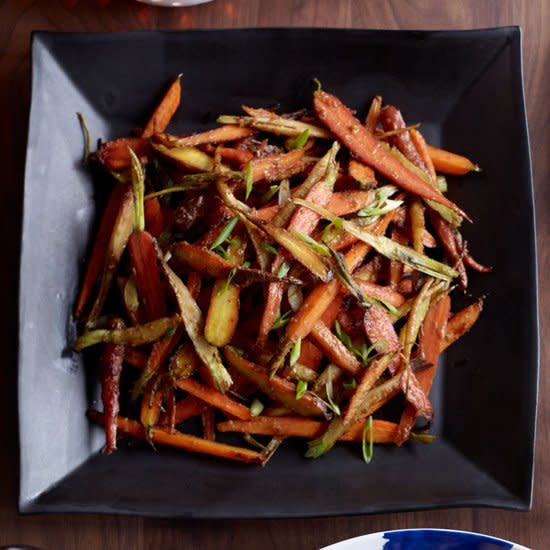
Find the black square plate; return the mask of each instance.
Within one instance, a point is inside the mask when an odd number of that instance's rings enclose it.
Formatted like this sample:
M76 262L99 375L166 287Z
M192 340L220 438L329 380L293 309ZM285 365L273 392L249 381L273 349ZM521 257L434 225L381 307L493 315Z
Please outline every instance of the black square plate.
M199 518L318 516L471 505L528 509L531 501L538 364L537 286L532 182L522 83L520 30L515 28L456 32L373 31L318 29L275 29L89 34L36 33L33 37L32 101L25 180L20 296L19 412L21 451L20 509L25 512L100 512ZM101 456L102 432L84 417L91 395L80 356L67 350L75 332L71 314L79 280L79 260L85 253L94 217L94 190L90 176L81 166L82 140L75 112L85 112L93 137L113 138L144 122L169 80L183 72L183 100L172 128L181 132L211 128L217 114L238 112L241 103L256 106L280 105L285 111L311 104L312 77L318 77L326 88L362 114L374 93L401 107L408 121L421 121L429 142L472 156L485 171L451 182L450 194L476 221L463 229L477 257L496 267L492 275L472 278L471 293L488 295L485 312L475 329L446 354L432 394L435 405L437 441L431 445L407 445L401 449L377 447L374 463L364 465L356 448L344 446L315 461L303 458L303 446L289 442L263 470L162 448L158 453L140 445L124 448L110 457Z

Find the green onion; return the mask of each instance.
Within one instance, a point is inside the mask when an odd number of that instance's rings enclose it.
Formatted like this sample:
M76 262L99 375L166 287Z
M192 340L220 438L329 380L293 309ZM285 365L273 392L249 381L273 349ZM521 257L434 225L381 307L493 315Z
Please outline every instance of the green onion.
M229 237L239 220L239 216L234 216L222 229L212 245L211 244L210 250L213 250L219 247L226 241L227 241Z
M289 321L292 314L292 310L290 310L281 315L279 315L273 324L272 329L272 330L276 330L281 328L285 326Z
M221 256L222 258L228 261L229 261L229 255L228 253L223 247L219 246L211 250Z
M90 135L88 127L84 117L81 112L77 112L77 116L83 133L84 143L83 163L86 164L88 160L90 153Z
M341 416L341 412L339 407L333 400L333 388L332 379L329 379L326 384L325 387L328 402L331 408L335 415L340 416Z
M243 438L248 444L261 450L261 451L265 451L266 447L249 434L245 434L244 433Z
M284 261L281 265L277 273L277 277L282 278L286 277L290 269L290 264L286 261Z
M362 452L363 458L366 464L368 464L372 461L374 446L374 440L373 419L371 414L365 423L362 433ZM369 438L367 443L367 433Z
M276 185L271 185L267 191L260 197L259 201L259 205L263 205L270 201L277 193L279 189L279 185L278 184Z
M251 265L251 261L249 260L245 260L242 264L241 268L242 267L244 269L248 269Z
M172 337L176 332L178 327L176 326L175 326L165 331L167 332L163 335L163 339L168 339Z
M292 366L297 362L300 356L301 352L301 338L298 338L292 348L289 359L289 365Z
M244 176L245 182L245 199L246 201L249 197L252 191L253 185L253 171L251 162L249 162L246 167L245 170Z
M293 140L289 143L289 149L298 149L302 148L306 144L309 137L309 135L310 131L308 127L304 131Z
M448 186L446 178L442 175L438 175L437 178L437 184L440 192L445 194L448 190Z
M219 288L218 292L218 296L222 295L228 288L231 283L237 272L237 267L233 267L229 273L227 279L225 280L223 285Z
M261 247L268 252L272 254L276 255L278 254L278 250L272 245L270 243L264 242L262 244L261 242Z
M412 441L420 442L426 444L430 444L434 442L436 438L436 436L429 434L420 434L412 432L411 431L409 438Z
M356 388L357 387L357 383L354 377L343 381L342 384L343 388L347 390L352 390Z
M145 229L144 196L144 185L145 179L142 166L140 160L132 149L128 147L131 159L131 168L132 190L134 205L134 230L141 232Z
M342 230L343 226L343 220L339 218L336 218L330 222L325 228L322 233L321 240L324 242L332 243L331 242L336 239Z
M315 240L309 236L299 231L293 231L292 233L307 244L317 253L323 256L329 257L330 253L329 248L325 245Z
M302 398L306 392L307 390L307 382L304 380L298 380L297 384L296 385L296 399L298 400Z
M351 275L348 269L343 255L336 251L329 249L330 253L335 261L335 268L334 273L343 286L349 290L352 295L356 298L362 307L366 307L369 305L363 293Z
M252 402L250 407L250 411L252 416L259 416L263 410L264 409L264 405L263 404L259 399L255 398Z

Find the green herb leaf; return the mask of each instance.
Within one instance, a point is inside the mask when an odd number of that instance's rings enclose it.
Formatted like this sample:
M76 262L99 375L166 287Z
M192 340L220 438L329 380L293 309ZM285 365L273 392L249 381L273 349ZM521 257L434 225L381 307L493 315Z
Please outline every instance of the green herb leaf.
M229 261L229 255L228 253L223 247L219 246L211 250L221 256L222 258L228 261Z
M329 248L330 253L335 261L335 274L344 287L348 289L353 296L357 299L361 306L366 307L369 305L363 293L353 278L347 267L344 256L340 253Z
M369 464L372 460L373 456L374 444L374 440L373 419L371 414L365 423L362 433L362 452L363 458L366 464ZM367 435L368 437L368 443L367 440Z
M251 265L251 261L247 260L243 262L241 267L244 269L248 269Z
M210 248L210 250L214 250L227 241L239 220L239 216L234 216L222 229Z
M275 185L271 185L267 191L260 197L259 202L258 200L259 205L263 205L269 202L277 193L279 189L279 185Z
M218 296L222 295L228 288L231 283L237 272L237 267L233 267L229 273L227 279L225 280L223 285L219 288L218 292Z
M293 231L292 233L307 244L317 253L323 256L329 257L330 253L329 248L325 245L315 240L309 236L299 231Z
M311 131L307 127L304 131L293 140L289 143L289 148L292 149L298 149L302 148L306 144L309 137L309 132Z
M251 414L253 417L258 416L260 415L264 408L263 404L259 399L255 398L252 402L250 408Z
M163 335L163 339L168 339L172 337L176 332L178 327L176 326L175 326L165 331L167 332Z
M341 412L339 406L334 402L333 397L333 386L332 379L329 379L326 384L325 387L328 402L331 408L335 415L340 416L341 416Z
M446 178L442 175L438 175L437 178L437 184L440 192L445 194L448 190L448 184Z
M296 399L298 400L302 398L303 397L307 390L307 382L303 380L298 380L297 384L296 385Z
M336 239L342 230L343 226L343 220L340 218L336 218L330 222L325 228L322 233L321 241L329 244Z
M271 244L266 242L262 242L261 244L261 248L272 254L276 255L278 254L278 250Z
M343 381L342 384L343 388L347 390L351 390L356 389L357 385L355 378L351 378Z
M290 269L290 264L286 261L284 261L281 265L277 273L277 277L282 278L286 277Z
M273 324L272 329L272 330L276 330L281 328L285 326L289 321L292 314L292 310L290 310L281 315L279 315Z
M249 162L246 167L245 170L244 176L245 182L245 199L246 201L249 197L252 191L253 187L253 171L251 162Z
M297 362L300 356L301 352L301 338L298 338L292 348L289 358L289 365L292 366Z

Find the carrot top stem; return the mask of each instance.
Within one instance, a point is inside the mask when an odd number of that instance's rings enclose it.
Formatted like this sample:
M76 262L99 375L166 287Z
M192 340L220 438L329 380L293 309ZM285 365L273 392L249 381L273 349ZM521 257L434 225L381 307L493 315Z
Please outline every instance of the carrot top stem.
M145 227L144 196L144 174L141 162L133 150L129 147L129 151L131 159L131 175L132 189L134 204L134 230L140 232L144 231Z

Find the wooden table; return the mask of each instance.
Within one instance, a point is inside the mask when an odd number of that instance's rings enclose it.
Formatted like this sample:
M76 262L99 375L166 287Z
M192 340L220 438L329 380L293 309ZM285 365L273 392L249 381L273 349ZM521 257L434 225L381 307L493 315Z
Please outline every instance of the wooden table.
M403 29L443 29L521 25L524 33L524 72L537 203L537 222L540 270L541 336L550 328L550 315L545 308L550 302L550 234L550 216L546 208L550 203L550 98L550 2L546 0L408 0L218 0L213 3L186 9L153 8L128 0L6 0L0 3L0 157L3 171L0 225L4 253L0 279L0 301L5 307L0 321L4 355L0 405L0 416L4 429L3 451L0 455L0 544L32 544L51 550L131 548L137 550L158 548L231 549L311 549L363 533L407 527L434 527L473 530L501 536L536 549L548 548L550 544L550 378L546 369L550 353L549 340L542 338L541 372L536 469L533 510L529 514L485 509L464 509L315 520L257 521L176 521L85 515L19 516L16 510L18 458L16 420L17 298L22 185L28 113L30 72L29 53L30 31L34 29L62 31L119 31L124 30L272 26L318 26ZM510 452L514 452L514 443L510 440Z

